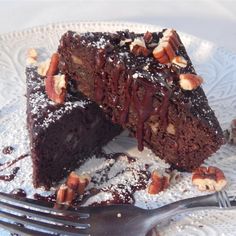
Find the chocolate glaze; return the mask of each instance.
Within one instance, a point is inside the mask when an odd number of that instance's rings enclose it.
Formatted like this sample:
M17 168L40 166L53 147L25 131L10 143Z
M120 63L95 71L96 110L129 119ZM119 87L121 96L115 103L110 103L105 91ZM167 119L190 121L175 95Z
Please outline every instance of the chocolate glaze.
M25 191L25 190L18 188L19 189L15 189L10 192L12 195L16 195L15 196L24 198L28 196L27 195Z
M41 201L43 201L49 203L56 203L56 194L54 194L47 196L43 196L37 193L33 195L34 199Z
M158 62L150 52L146 57L141 55L137 56L130 51L129 44L125 43L121 47L120 42L129 39L134 40L134 38L143 37L143 34L137 34L128 31L111 34L98 32L79 34L70 31L62 36L58 50L60 57L60 70L72 79L77 81L79 90L88 97L98 103L109 118L115 123L117 123L128 129L137 138L139 150L143 150L144 146L151 148L153 152L171 164L172 166L181 170L186 170L190 171L202 164L204 160L217 150L224 142L223 134L215 115L209 106L207 99L201 87L191 91L186 91L181 88L179 82L179 75L183 73L189 73L196 74L193 66L180 39L180 46L176 49L175 54L184 58L187 62L187 66L182 68L175 64L165 65ZM151 44L158 45L160 38L163 37L163 32L156 33L152 33L152 37L147 38L152 41L147 46L151 53L153 51ZM171 133L167 129L169 124L173 125L175 131ZM79 64L72 59L75 55L81 63Z

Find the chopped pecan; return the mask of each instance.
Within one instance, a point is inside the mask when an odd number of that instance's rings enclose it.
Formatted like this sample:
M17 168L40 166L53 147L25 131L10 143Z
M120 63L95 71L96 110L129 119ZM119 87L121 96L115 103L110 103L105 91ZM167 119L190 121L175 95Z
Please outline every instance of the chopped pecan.
M53 76L47 76L45 79L45 87L46 93L49 99L50 99L56 103L60 104L64 103L66 94L66 82L65 75L55 75Z
M67 186L68 185L62 184L58 190L57 193L57 197L56 202L60 204L67 204L69 205L74 199L75 195L75 191Z
M89 183L90 181L90 177L87 175L78 175L74 172L71 172L68 178L66 183L68 187L69 187L75 191L80 195L84 194L85 189Z
M144 37L143 37L146 44L152 43L151 42L153 38L153 36L151 32L147 31L144 35Z
M67 179L66 184L62 184L59 188L57 192L57 203L62 204L68 204L68 205L79 195L83 195L85 191L85 189L89 183L90 181L90 177L87 175L79 175L74 172L71 172Z
M130 50L134 55L139 56L144 55L142 56L147 56L149 54L149 50L146 47L144 39L141 37L137 38L135 38L133 42L130 45Z
M151 175L151 182L149 186L148 187L148 193L151 194L157 194L162 191L169 187L170 182L170 175L166 173L164 175L160 175L158 171L156 170L154 170Z
M168 29L164 31L163 36L160 40L158 46L154 48L153 53L154 58L156 58L160 63L165 64L171 63L171 62L177 55L176 56L176 51L179 47L181 43L176 33L173 29Z
M192 175L192 183L197 186L200 191L219 191L225 187L227 183L225 176L223 172L223 171L216 167L211 166L209 167L201 166L194 171Z
M53 53L53 56L52 54L50 64L48 70L46 74L46 76L53 76L57 74L58 70L59 58L59 54L57 53Z
M32 58L36 60L37 60L38 54L35 48L30 48L29 50L28 48L27 56Z
M26 64L28 65L32 65L37 63L37 60L38 54L36 50L37 49L31 48L29 49L28 49L27 53Z
M182 89L187 90L193 90L200 86L202 84L203 80L204 79L200 76L194 74L188 73L184 74L180 74L179 77L180 81L179 82Z
M121 47L128 43L131 43L132 41L132 39L130 38L126 38L128 39L121 40L119 44L120 47L121 45Z
M39 64L37 71L39 75L43 76L47 76L46 75L50 65L50 61L52 60L48 59L47 60Z
M177 65L182 68L185 68L186 67L188 63L186 59L184 57L180 56L175 56L171 61L171 63Z
M48 67L48 62L47 61L45 65L43 65L43 68L39 67L39 73L43 73L41 74L44 75L46 70L47 69L45 81L45 87L46 93L49 99L50 99L56 103L60 104L64 103L66 94L66 88L67 84L66 80L65 75L60 75L62 74L56 75L56 74L58 71L59 58L59 54L58 53L54 53L51 57L51 59L49 65Z

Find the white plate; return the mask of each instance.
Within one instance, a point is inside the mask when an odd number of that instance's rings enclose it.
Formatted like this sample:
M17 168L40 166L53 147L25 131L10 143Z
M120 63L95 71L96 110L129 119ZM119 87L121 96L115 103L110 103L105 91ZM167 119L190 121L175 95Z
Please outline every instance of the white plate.
M29 151L29 142L26 129L26 123L25 106L26 100L24 96L25 92L25 77L24 73L26 50L31 47L47 50L48 54L56 50L60 36L67 30L74 30L79 32L90 31L111 31L128 29L136 32L157 31L161 29L159 26L126 23L112 22L86 22L80 23L77 22L73 23L63 23L37 27L18 32L14 32L3 35L0 35L0 149L8 145L14 146L15 150L13 154L9 156L4 155L0 152L0 164L11 158L14 158ZM183 42L193 62L198 73L205 78L204 89L208 97L210 105L214 110L223 128L227 127L232 118L236 117L236 55L228 52L221 48L216 47L213 43L202 40L187 34L180 33ZM168 227L165 227L160 230L160 235L233 235L236 230L236 211L215 211L203 211L188 215L184 215L174 218ZM152 208L181 199L194 196L201 194L192 186L189 174L184 174L180 182L169 189L155 196L150 196L144 190L136 194L136 204L143 207ZM219 167L224 171L229 183L226 190L232 195L236 195L236 146L225 145L207 161L207 164L215 165ZM32 171L30 158L28 157L15 164L21 168L15 179L9 183L0 180L0 191L4 191L9 192L13 189L21 187L27 191L28 196L32 196L35 193L43 193L43 189L34 189L31 182ZM132 139L123 134L123 135L110 144L107 148L115 151L121 148L127 150L127 145ZM140 153L135 149L131 149L130 154L140 156ZM9 235L6 231L0 230L0 235ZM141 156L148 156L146 152Z

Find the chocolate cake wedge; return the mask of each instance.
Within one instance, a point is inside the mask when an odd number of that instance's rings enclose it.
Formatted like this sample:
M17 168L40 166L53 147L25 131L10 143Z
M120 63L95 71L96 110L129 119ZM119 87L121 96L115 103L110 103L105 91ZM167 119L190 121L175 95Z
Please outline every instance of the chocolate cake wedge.
M85 160L90 157L104 145L114 137L120 133L122 129L119 125L115 125L111 123L98 105L91 101L79 92L73 92L73 86L67 86L68 90L63 104L57 104L49 99L45 91L44 77L38 74L37 70L37 66L30 66L26 68L27 86L27 123L30 139L31 155L33 163L33 183L35 187L44 186L48 188L67 175L70 171L74 169Z
M85 95L99 105L114 124L118 124L126 128L137 138L139 151L142 151L144 146L148 147L157 155L168 162L176 169L190 171L202 164L204 160L217 151L224 142L223 134L218 121L208 103L207 98L201 86L203 79L197 75L183 44L175 30L165 29L160 32L147 32L143 34L137 34L127 31L122 31L114 33L99 32L79 33L69 31L62 36L58 50L60 57L60 69L76 83L79 90Z

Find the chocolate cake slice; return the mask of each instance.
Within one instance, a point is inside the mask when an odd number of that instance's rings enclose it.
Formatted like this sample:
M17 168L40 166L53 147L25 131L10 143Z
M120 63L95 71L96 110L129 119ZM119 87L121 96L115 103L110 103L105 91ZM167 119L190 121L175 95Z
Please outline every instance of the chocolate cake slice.
M150 148L155 154L164 159L176 169L190 171L202 164L204 160L214 153L224 142L223 133L213 111L208 105L208 101L201 86L202 78L197 75L182 43L179 36L175 30L165 29L160 32L137 34L127 31L112 33L93 32L80 34L70 31L62 36L58 50L60 57L60 69L76 83L79 90L89 98L97 103L110 118L113 123L121 125L126 128L137 138L139 151L145 146Z
M44 78L38 74L36 66L26 68L27 84L27 124L29 133L31 150L31 155L33 163L33 183L35 187L45 186L47 189L55 182L66 176L72 170L79 166L78 165L91 156L115 136L119 134L122 130L120 126L111 123L98 105L86 98L81 93L72 91L72 86L67 93L64 104L57 104L49 99L45 92Z

